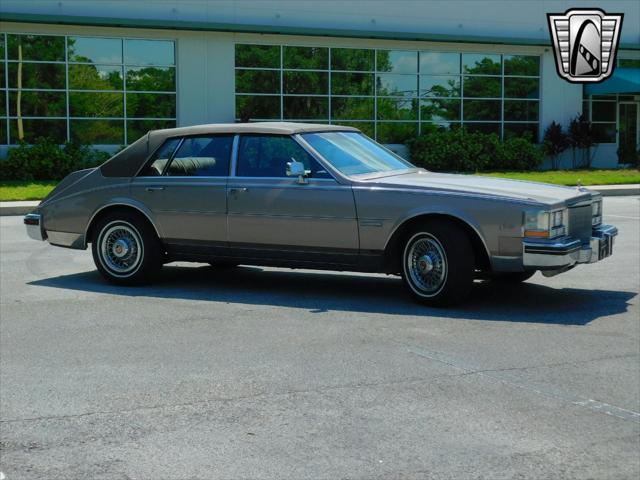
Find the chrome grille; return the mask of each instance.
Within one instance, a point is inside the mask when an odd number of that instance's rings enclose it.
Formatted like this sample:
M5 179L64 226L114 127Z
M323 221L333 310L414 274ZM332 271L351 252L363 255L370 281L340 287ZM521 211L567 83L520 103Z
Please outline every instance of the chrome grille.
M592 207L589 203L589 205L577 207L569 207L568 230L568 234L572 237L580 239L583 243L587 243L590 241L592 230Z

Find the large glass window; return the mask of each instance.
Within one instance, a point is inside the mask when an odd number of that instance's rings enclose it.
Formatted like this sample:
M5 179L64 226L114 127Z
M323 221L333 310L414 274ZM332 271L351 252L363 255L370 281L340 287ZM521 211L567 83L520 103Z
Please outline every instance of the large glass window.
M236 49L236 119L243 121L298 120L355 126L383 143L400 143L431 128L463 128L468 131L494 132L500 136L527 135L536 142L539 136L540 56L524 55L343 48L237 44Z
M593 135L596 143L616 143L617 139L617 115L618 105L621 95L612 94L610 95L594 95L586 98L584 112L588 117L592 124Z
M65 58L65 37L22 34L13 34L8 36L7 47L8 55L9 60L26 61L64 62Z
M337 71L374 71L374 50L366 49L340 48L333 48L331 51L331 69Z
M176 121L175 42L168 40L128 39L119 38L18 34L0 33L0 94L2 106L0 110L0 143L34 142L38 137L47 137L57 142L73 141L82 143L119 145L131 143L150 129L175 127Z
M640 68L640 58L633 59L627 58L618 58L618 66L622 68Z
M316 47L293 47L285 46L283 53L284 68L291 69L301 69L324 70L328 70L328 48Z

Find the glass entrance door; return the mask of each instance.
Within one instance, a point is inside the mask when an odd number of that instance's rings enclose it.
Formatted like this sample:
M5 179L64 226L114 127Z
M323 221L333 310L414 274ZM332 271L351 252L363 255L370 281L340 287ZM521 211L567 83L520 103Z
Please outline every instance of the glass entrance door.
M638 160L639 134L638 103L634 102L620 102L619 107L619 117L618 121L619 131L619 163L630 164L637 164Z

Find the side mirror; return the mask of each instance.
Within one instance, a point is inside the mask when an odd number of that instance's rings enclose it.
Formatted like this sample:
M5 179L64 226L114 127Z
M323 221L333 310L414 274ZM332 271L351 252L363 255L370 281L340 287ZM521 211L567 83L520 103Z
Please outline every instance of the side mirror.
M306 173L304 164L293 159L291 160L293 161L287 162L286 167L286 175L290 177L298 177L298 184L306 184L307 182L306 177Z

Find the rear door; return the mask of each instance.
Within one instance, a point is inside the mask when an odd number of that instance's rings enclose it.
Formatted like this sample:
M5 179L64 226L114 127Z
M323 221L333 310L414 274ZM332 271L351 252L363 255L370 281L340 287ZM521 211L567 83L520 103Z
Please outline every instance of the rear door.
M226 244L227 230L226 213L227 209L226 188L234 135L208 135L167 140L159 149L139 175L132 182L132 195L150 208L154 214L164 241L178 250L204 249L210 251L212 247L224 248Z

